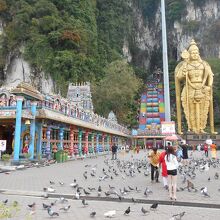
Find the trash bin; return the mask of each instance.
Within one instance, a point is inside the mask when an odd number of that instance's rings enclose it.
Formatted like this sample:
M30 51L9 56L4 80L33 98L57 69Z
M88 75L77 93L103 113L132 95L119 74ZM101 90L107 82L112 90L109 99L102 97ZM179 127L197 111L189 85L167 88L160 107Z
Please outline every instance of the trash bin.
M55 157L56 157L56 161L59 163L63 162L62 159L63 161L62 156L63 153L62 150L58 151L57 150Z

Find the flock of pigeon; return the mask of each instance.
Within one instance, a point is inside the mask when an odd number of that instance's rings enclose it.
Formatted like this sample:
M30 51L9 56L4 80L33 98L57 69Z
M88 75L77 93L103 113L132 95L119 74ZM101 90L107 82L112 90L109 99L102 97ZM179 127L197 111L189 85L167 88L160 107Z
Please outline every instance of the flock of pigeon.
M44 194L44 198L48 198L52 194L56 192L56 186L63 187L69 187L72 195L72 199L81 201L81 206L87 208L89 205L88 199L92 199L99 201L128 202L132 204L138 203L138 198L141 196L134 197L129 196L138 194L145 198L153 194L153 190L148 187L144 187L144 190L135 186L131 186L130 178L134 178L138 175L141 175L150 179L150 165L147 158L142 159L120 160L110 160L105 156L104 162L104 166L98 165L91 166L93 165L86 164L82 173L83 182L86 183L89 179L99 184L95 187L86 187L79 183L75 178L72 183L56 182L51 180L48 187L43 188ZM178 169L178 175L181 176L182 185L176 190L180 192L182 191L198 193L205 197L211 197L206 186L199 188L195 186L194 181L198 174L209 171L210 168L220 168L220 163L219 159L215 160L204 158L200 158L198 159L191 159L187 166L180 165ZM48 203L46 202L42 203L42 209L46 211L50 217L59 217L62 212L69 212L71 205L69 205L69 198L61 197L53 202ZM139 212L143 215L149 215L151 211L156 211L159 206L159 201L156 201L148 207L150 208L142 207ZM123 180L130 184L122 188L118 188L112 185L114 179ZM103 211L102 215L107 218L112 218L118 215L117 214L118 210L110 210L105 212ZM186 212L184 211L170 216L170 220L180 220L185 216ZM121 210L122 214L124 211L124 216L131 215L132 209L130 205L125 211ZM211 179L218 179L220 174L216 171L214 176L207 176L207 181L211 181ZM35 202L27 206L34 215L36 206ZM98 213L94 210L87 215L94 219ZM62 204L59 208L57 204ZM7 200L2 202L7 203ZM102 198L108 198L105 200Z

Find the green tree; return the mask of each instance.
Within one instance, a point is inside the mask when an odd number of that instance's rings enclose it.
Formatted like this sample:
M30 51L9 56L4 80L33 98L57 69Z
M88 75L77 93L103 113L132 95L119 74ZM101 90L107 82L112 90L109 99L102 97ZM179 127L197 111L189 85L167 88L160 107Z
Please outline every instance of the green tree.
M93 86L93 97L95 109L97 113L106 117L111 110L115 113L117 117L119 122L127 125L130 123L131 117L130 117L132 109L131 108L134 104L134 100L135 96L138 92L142 85L142 81L135 76L133 69L126 61L122 60L117 60L106 66L105 71L105 75L103 79L97 85Z

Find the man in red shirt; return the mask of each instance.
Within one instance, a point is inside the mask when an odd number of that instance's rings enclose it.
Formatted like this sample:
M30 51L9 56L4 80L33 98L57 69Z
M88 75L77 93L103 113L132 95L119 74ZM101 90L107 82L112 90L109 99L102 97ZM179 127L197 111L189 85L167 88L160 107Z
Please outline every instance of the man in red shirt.
M204 144L204 148L205 156L208 157L208 145L206 144Z

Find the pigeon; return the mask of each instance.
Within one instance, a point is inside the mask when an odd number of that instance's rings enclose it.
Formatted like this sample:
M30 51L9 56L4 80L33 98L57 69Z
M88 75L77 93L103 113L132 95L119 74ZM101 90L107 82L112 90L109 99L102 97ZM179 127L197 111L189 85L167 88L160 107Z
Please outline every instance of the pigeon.
M143 206L141 209L141 211L144 215L148 213L149 213L149 211L145 209L144 208Z
M208 180L209 181L212 179L209 177Z
M67 206L65 206L59 209L59 210L63 210L67 212L70 208L72 206L69 205Z
M215 179L218 179L219 178L219 174L216 172L214 176Z
M52 207L50 206L52 205L48 205L44 203L41 205L43 205L43 209L45 209L45 210Z
M34 208L35 210L36 204L35 202L31 204L28 204L28 207L33 210Z
M102 190L100 185L98 188L98 192L101 192Z
M132 202L135 203L136 203L136 201L132 196Z
M83 174L83 175L86 181L87 177L88 179L87 175L87 171L86 170Z
M102 176L104 177L99 177L99 181L103 181L109 177L106 175Z
M87 188L91 191L95 191L96 189L93 187L89 187Z
M57 216L59 216L59 213L55 212L50 208L47 209L49 215L52 217Z
M135 189L129 186L127 187L131 190L133 190Z
M104 214L105 217L112 218L116 215L116 210L113 210L109 211L105 213Z
M46 192L45 194L43 194L44 199L45 198L49 198L49 196Z
M116 188L114 186L110 186L109 184L109 189L114 190Z
M205 196L206 197L210 197L209 193L208 195L208 191L207 187L202 187L201 190L201 194Z
M128 215L129 214L131 210L130 211L130 206L125 210L124 215Z
M173 219L177 220L181 220L184 215L185 215L185 211L182 212L178 214L176 214L172 216L173 218Z
M141 192L141 189L138 189L136 186L136 189L135 189L137 193Z
M76 200L77 198L77 201L80 197L80 195L77 191L74 196Z
M84 198L82 201L82 203L84 206L88 206L88 204Z
M124 192L129 193L127 192L131 192L129 190L124 187Z
M48 186L47 191L51 193L55 192L55 189L51 187L49 187Z
M112 194L108 192L104 192L107 197L111 195Z
M68 202L68 200L66 198L62 197L60 197L60 201L61 203Z
M94 211L90 213L90 217L93 218L95 217L96 213L95 211Z
M158 206L158 203L153 203L150 208L152 210L156 210Z
M70 183L70 186L74 188L78 187L78 185L75 181L74 183Z
M50 181L50 185L55 185L55 182L54 181Z
M87 192L84 188L83 190L85 195L90 195L92 193Z
M56 204L57 200L53 201L55 202L51 202L51 206L54 206Z
M5 200L1 202L5 205L8 203L8 199Z
M63 186L65 184L63 182L59 182L60 186Z

